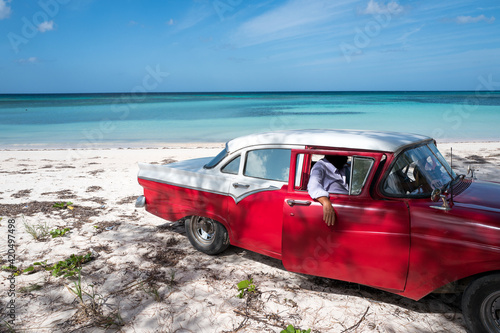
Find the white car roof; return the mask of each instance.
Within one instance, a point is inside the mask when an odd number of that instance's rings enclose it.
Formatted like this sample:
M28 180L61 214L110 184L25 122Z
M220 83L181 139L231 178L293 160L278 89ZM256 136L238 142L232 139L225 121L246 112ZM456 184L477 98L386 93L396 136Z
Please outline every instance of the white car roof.
M270 132L253 134L236 138L226 143L226 150L231 153L240 149L257 145L281 145L317 146L366 150L390 152L395 152L406 146L433 139L426 136L415 134L379 131L349 130L312 129L314 130L291 130Z

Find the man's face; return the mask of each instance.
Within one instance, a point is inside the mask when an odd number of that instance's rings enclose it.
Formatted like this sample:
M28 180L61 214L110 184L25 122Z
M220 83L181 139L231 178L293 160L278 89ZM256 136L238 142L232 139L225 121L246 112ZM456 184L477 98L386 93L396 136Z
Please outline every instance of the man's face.
M342 169L347 162L348 159L347 156L335 155L327 155L324 157L338 169Z

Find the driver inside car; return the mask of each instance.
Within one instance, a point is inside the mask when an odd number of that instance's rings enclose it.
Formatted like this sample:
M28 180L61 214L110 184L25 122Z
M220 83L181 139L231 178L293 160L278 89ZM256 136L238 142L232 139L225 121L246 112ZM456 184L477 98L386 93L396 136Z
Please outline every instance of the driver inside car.
M331 193L349 194L349 184L350 168L347 164L348 156L332 155L327 155L317 162L315 164L311 170L310 176L307 188L311 198L319 201L323 207L323 219L328 226L332 226L335 224L336 214L328 195Z

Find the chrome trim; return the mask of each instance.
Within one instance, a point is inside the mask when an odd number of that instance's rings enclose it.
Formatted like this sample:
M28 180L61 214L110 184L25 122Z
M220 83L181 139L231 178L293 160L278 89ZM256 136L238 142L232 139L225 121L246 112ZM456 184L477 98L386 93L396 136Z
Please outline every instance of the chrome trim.
M440 198L441 198L443 202L442 206L429 206L429 207L445 211L447 211L451 210L451 208L447 200L447 197L444 195L440 194L439 197Z
M498 213L500 213L500 209L492 207L485 206L474 204L469 204L457 202L455 202L454 205L461 207L472 209L480 210L484 211L488 211Z
M261 188L251 191L245 193L240 196L236 197L235 198L232 194L228 194L235 200L236 205L238 203L245 198L253 194L266 191L273 191L280 190L280 188L274 186L270 186L267 188Z
M139 196L136 200L135 207L140 208L141 208L145 207L146 203L145 197L146 196L143 195Z
M238 183L234 183L231 185L235 188L249 188L250 186L251 185Z
M295 200L289 199L286 201L289 206L292 207L295 205L307 206L311 205L312 202L311 201L299 200Z
M247 192L242 195L237 197L231 194L231 193L212 190L206 189L200 187L188 186L162 180L152 178L144 177L137 177L140 179L151 181L168 185L176 186L182 188L190 189L219 195L228 196L232 197L235 201L237 203L248 196L259 192L280 190L280 188L274 186L270 186L267 188L261 188L248 192Z

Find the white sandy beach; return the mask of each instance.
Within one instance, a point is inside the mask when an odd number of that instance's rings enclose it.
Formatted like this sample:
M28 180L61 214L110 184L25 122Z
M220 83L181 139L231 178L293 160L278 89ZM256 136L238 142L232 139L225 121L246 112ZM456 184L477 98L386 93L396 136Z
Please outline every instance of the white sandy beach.
M135 198L143 192L137 181L138 162L162 164L192 158L217 155L224 144L173 144L153 149L52 150L5 150L0 152L0 235L1 265L7 265L8 219L15 219L16 266L23 269L38 261L53 263L66 259L72 254L83 255L91 251L94 259L82 266L82 287L89 292L94 288L104 317L108 316L124 326L111 326L112 331L133 332L278 332L289 324L317 332L466 332L457 300L443 295L431 295L418 302L359 285L287 272L280 261L234 247L216 257L208 256L194 250L185 236L183 222L170 223L134 207ZM31 274L24 273L16 277L15 309L17 317L14 329L28 332L97 332L106 330L98 327L97 317L83 314L81 306L65 286L74 286L71 279L51 276L50 272L42 270ZM500 142L464 142L437 144L443 154L449 161L449 148L453 146L454 166L460 173L466 173L466 166L472 162L478 179L500 181ZM70 227L71 231L62 237L38 241L26 232L23 221L31 225L47 225L50 229ZM10 273L2 269L0 273L0 321L6 320L7 293ZM237 297L236 283L252 277L259 293L241 299ZM74 210L52 208L54 202L73 202Z

